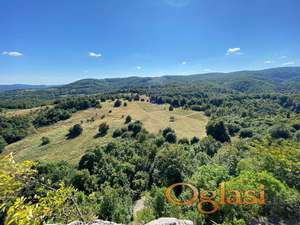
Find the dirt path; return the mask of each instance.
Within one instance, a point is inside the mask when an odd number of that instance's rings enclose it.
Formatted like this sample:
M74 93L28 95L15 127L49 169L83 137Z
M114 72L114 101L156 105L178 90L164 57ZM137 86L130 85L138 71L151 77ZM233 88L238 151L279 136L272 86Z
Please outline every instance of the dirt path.
M140 211L145 208L145 200L143 196L142 198L136 201L134 205L133 211L133 215L136 216L137 212Z

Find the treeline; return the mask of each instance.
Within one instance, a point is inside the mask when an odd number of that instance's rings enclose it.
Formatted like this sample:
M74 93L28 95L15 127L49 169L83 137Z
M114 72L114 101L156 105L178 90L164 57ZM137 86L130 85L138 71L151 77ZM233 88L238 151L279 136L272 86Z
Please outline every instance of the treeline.
M53 124L59 121L67 119L71 117L72 113L81 110L87 109L93 107L101 107L100 103L96 98L92 97L81 97L79 98L71 98L63 99L56 101L53 106L47 106L43 107L38 111L28 115L22 116L12 116L10 117L3 115L0 116L0 139L5 140L4 145L13 143L22 139L32 132L36 128Z

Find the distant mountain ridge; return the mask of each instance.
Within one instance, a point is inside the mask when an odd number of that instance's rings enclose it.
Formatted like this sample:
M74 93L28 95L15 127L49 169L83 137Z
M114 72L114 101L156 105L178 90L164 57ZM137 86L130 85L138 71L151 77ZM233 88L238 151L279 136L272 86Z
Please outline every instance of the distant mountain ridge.
M69 84L59 86L51 87L43 85L20 85L13 88L19 88L14 90L10 87L5 88L10 92L1 92L0 97L2 99L8 97L28 95L33 96L45 96L50 95L54 97L69 95L77 95L101 93L115 92L139 88L154 88L158 86L173 85L199 85L208 84L217 87L221 87L230 90L241 92L254 92L279 91L300 92L300 67L279 67L281 68L276 68L252 71L241 71L226 73L213 73L186 75L169 75L158 77L137 77L117 78L95 79L87 79L79 80ZM4 90L6 85L0 85L0 89Z
M51 86L45 85L36 85L20 84L13 84L9 85L0 85L0 92L3 91L19 90L32 89L44 89L49 87Z

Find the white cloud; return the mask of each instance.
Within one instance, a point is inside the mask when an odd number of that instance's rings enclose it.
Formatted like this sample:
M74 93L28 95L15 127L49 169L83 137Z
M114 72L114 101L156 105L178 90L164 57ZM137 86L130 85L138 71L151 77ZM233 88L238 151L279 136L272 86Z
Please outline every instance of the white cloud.
M3 54L1 55L5 55L13 57L19 57L24 55L20 52L14 51L5 51L1 53Z
M93 57L97 58L102 56L102 54L101 53L89 52L89 56L92 57Z
M208 68L207 69L203 69L204 72L211 72L212 70Z
M180 64L185 65L188 63L185 61L184 61Z
M143 68L141 66L137 66L136 68L137 70L141 70Z
M266 64L270 64L274 62L270 60L269 60L263 62Z
M241 49L237 47L235 48L229 48L227 51L226 55L232 55L237 54L241 54L240 49L241 51Z
M294 62L290 61L292 62L288 62L281 64L284 66L294 65L296 63Z
M279 59L286 59L288 57L286 56L280 56Z

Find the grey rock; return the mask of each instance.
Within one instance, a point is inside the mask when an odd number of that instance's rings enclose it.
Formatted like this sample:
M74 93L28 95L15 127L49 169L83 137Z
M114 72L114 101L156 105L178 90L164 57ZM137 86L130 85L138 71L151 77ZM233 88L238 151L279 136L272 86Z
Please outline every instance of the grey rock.
M193 222L189 220L180 220L175 218L167 217L164 217L157 219L150 222L145 225L193 225Z

